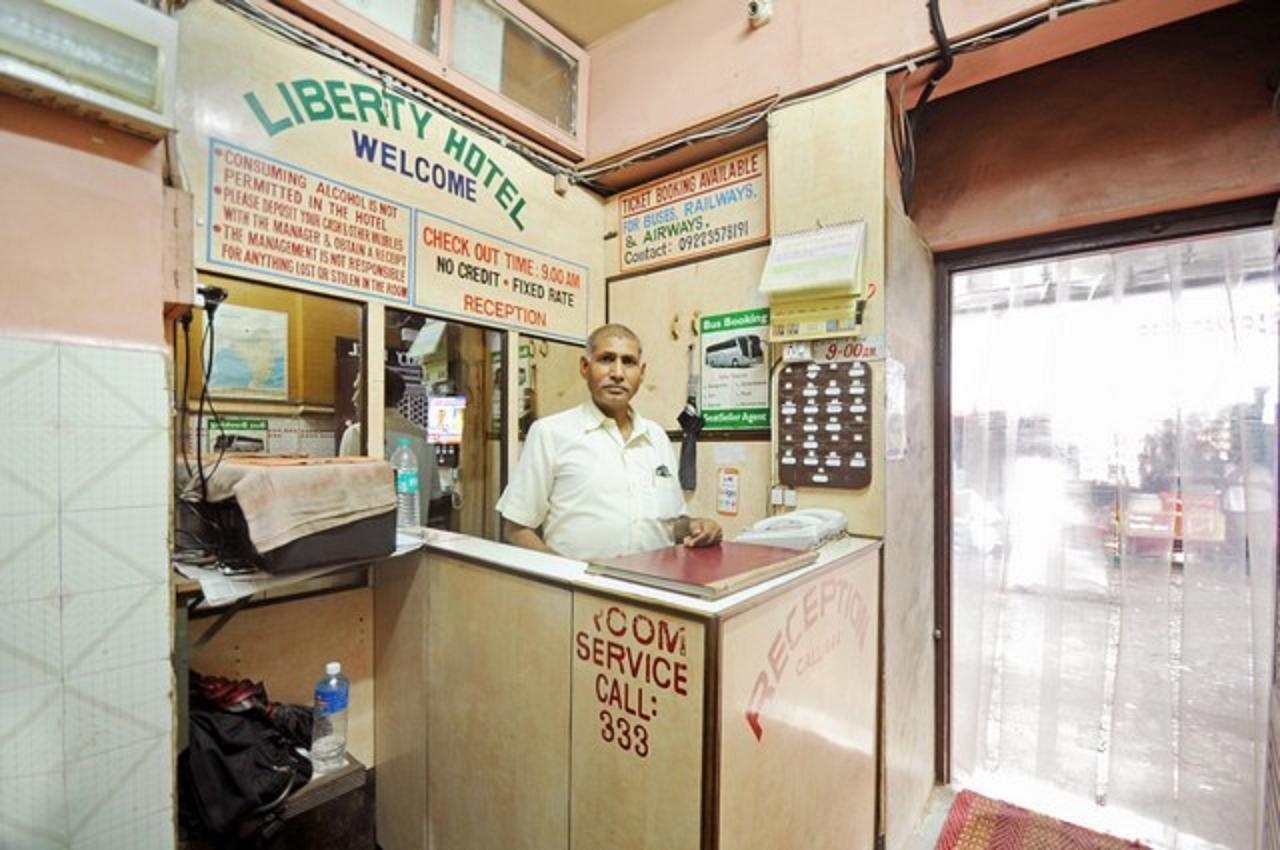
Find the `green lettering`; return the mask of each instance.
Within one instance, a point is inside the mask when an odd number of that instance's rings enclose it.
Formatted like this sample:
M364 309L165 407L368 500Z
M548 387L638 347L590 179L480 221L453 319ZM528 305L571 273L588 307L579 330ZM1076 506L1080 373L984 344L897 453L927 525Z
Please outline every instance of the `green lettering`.
M368 113L373 112L382 128L387 126L387 120L383 107L381 94L378 90L370 86L361 84L352 84L350 88L354 98L356 108L359 112L359 120L363 123L368 123Z
M411 110L415 124L415 130L420 140L425 138L425 130L429 121L432 116L432 112L413 101L408 101Z
M293 88L310 121L324 121L333 118L333 110L327 100L324 88L319 82L311 79L302 79L293 81Z
M295 103L291 94L287 86L282 82L277 82L276 87L289 109L294 121L299 125L303 123L305 119Z
M286 117L282 118L277 121L272 121L268 116L254 93L248 92L243 95L253 113L270 137L293 126L293 121Z
M524 231L525 227L519 216L526 203L525 199L520 198L510 212L508 217L515 223L519 230Z
M465 135L458 132L456 128L451 127L446 141L445 150L445 154L453 156L455 160L461 162L467 149L467 139Z
M387 91L383 96L385 102L390 105L391 118L393 127L397 130L401 130L401 125L400 108L405 102L403 98Z
M504 179L497 190L495 197L500 206L504 209L508 209L512 201L516 200L518 196L518 191L513 183L508 179Z
M489 168L483 181L483 185L487 188L489 188L495 176L504 174L501 168L492 160L488 160Z
M480 172L486 160L485 153L477 146L473 145L468 148L463 160L463 165L472 176L479 177Z
M329 94L329 98L338 119L346 121L354 121L356 117L355 113L346 108L351 102L351 98L347 91L346 84L339 80L328 80L325 84Z

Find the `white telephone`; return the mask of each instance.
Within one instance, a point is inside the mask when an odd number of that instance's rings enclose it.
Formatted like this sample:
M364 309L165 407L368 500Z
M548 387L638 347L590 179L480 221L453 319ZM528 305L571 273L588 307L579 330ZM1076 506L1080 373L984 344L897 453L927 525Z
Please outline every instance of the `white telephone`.
M746 529L736 538L736 542L753 543L797 549L813 549L828 541L844 534L847 528L847 518L840 511L820 508L810 508L798 510L785 514L760 520Z

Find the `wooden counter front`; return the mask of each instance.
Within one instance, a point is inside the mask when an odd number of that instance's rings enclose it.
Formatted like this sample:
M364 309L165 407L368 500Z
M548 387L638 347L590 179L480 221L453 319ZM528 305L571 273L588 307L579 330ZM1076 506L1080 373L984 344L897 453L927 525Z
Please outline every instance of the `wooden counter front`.
M582 564L481 541L456 540L429 548L416 565L407 557L374 570L378 841L385 850L556 850L622 850L720 848L727 850L870 850L875 840L880 548L876 541L842 541L814 565L715 601L698 600L586 574Z

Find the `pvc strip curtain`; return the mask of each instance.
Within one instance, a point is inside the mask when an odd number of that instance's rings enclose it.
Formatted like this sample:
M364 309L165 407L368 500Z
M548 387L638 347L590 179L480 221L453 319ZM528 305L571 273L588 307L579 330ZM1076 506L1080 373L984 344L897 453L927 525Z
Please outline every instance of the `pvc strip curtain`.
M1260 831L1275 582L1277 300L1270 231L1257 230L969 272L953 276L952 353L952 766L959 784L1081 824L1171 847L1249 847Z

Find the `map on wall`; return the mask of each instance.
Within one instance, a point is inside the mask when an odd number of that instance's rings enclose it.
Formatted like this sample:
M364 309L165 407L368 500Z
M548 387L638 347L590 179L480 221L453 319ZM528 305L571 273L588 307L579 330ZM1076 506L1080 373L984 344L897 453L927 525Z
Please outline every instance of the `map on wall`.
M279 399L288 398L287 364L288 358L288 314L284 312L225 304L216 312L212 371L209 380L209 391L216 395Z

